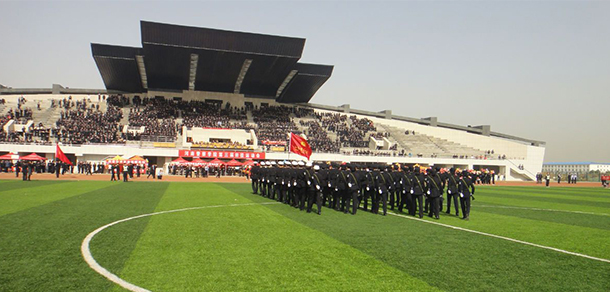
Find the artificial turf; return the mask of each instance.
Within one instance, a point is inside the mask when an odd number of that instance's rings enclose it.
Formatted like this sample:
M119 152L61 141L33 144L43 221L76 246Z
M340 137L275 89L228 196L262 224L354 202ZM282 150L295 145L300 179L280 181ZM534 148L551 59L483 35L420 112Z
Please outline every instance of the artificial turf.
M321 216L306 213L283 204L257 204L274 202L253 194L248 184L140 182L108 182L0 181L0 291L126 291L89 269L80 253L80 244L88 233L105 224L136 215L193 207L210 207L134 219L111 227L98 234L91 242L91 253L100 264L127 281L153 291L421 291L437 290L461 291L610 291L610 263L599 261L390 215L384 217L359 210L355 217L324 208ZM610 190L581 188L502 187L478 187L469 222L446 214L438 222L610 260Z

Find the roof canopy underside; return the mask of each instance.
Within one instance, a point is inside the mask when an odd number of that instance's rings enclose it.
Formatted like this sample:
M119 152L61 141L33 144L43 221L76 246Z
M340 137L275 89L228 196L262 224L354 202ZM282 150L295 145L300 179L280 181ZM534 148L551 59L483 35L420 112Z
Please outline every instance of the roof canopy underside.
M107 89L128 92L142 92L148 89L167 90L189 90L238 93L250 96L276 97L278 101L287 103L308 102L330 76L332 72L332 66L297 63L303 52L305 39L180 26L141 21L141 28L143 48L137 48L92 44L92 53Z

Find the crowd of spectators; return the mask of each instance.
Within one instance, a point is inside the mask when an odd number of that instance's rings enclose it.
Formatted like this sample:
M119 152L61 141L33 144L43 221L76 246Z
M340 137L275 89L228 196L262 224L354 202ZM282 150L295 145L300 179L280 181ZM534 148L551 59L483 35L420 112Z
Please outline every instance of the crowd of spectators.
M62 142L69 144L102 143L107 144L123 142L119 134L119 122L122 118L122 112L120 108L109 104L105 113L96 108L90 108L85 100L73 102L65 101L60 106L70 108L60 113L61 117L56 123L56 128L53 132L58 142Z
M259 143L261 145L268 141L288 143L288 133L300 134L300 131L292 119L290 115L293 114L297 117L302 117L308 115L308 110L299 108L283 106L265 106L258 108L253 108L252 113L253 119L256 125L255 129Z
M191 101L182 105L183 126L189 128L194 127L217 128L240 129L245 129L247 126L247 117L245 108L232 107L228 102L224 108L219 104L215 103L209 103L197 101Z
M330 132L333 132L337 134L339 145L342 147L354 147L363 148L368 147L368 136L372 135L377 135L375 126L371 120L365 118L359 119L354 115L349 117L350 123L347 122L348 116L344 114L336 113L317 113L313 115L320 121L322 128ZM370 132L374 132L369 135Z
M308 122L301 121L300 124L303 127L307 127L306 133L308 140L308 142L313 151L317 152L338 153L340 149L340 145L338 141L333 141L329 138L327 133L316 120L312 121L306 121Z

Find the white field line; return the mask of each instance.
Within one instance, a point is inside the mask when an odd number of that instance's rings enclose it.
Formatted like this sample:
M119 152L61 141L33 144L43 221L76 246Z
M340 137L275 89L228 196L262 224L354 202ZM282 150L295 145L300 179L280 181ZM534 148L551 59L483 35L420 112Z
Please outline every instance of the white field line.
M130 291L137 292L149 292L151 291L138 286L137 286L124 280L109 271L100 265L98 263L94 258L91 253L89 245L94 236L105 229L114 225L135 219L156 215L193 210L209 208L231 207L259 205L278 204L280 202L269 202L265 203L256 203L236 204L222 205L206 206L194 207L179 209L163 211L152 213L135 216L115 221L98 228L87 235L81 245L81 253L84 259L90 267L96 272L111 281Z
M510 206L485 205L478 205L477 203L476 207L498 208L511 209L533 210L538 211L560 212L573 213L580 214L597 215L606 216L610 216L610 214L604 213L598 213L582 211L564 210L551 209L537 208L524 207Z
M416 220L422 222L432 224L449 228L462 231L473 233L481 235L505 240L526 245L532 246L540 248L554 251L575 256L581 257L589 259L603 262L610 263L610 260L591 256L574 252L572 252L552 247L541 245L520 240L498 235L482 232L450 225L432 221L430 221L414 217L398 214L388 212L387 214L405 218L412 220Z

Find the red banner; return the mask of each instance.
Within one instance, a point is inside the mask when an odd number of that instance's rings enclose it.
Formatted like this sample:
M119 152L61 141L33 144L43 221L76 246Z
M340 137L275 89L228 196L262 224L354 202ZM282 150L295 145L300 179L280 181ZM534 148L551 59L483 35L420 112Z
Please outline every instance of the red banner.
M303 138L299 136L292 133L290 133L290 152L292 152L305 157L309 159L312 153L312 150L307 141Z
M219 151L197 150L179 150L178 157L192 157L209 158L242 159L265 159L265 153L261 152L246 152L224 151Z
M55 154L56 158L65 163L70 164L68 165L73 165L67 157L60 148L58 144L56 144L56 152Z

